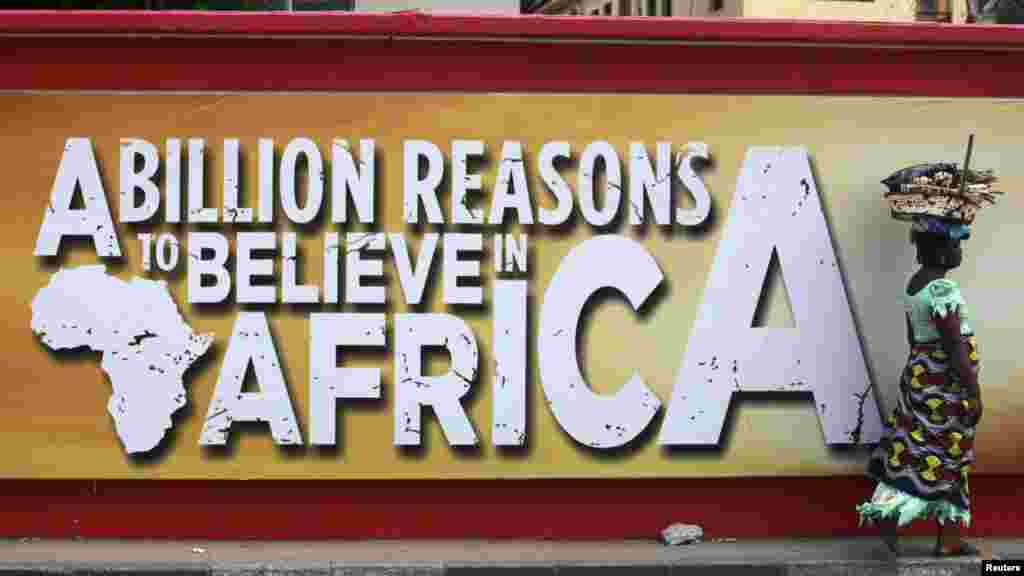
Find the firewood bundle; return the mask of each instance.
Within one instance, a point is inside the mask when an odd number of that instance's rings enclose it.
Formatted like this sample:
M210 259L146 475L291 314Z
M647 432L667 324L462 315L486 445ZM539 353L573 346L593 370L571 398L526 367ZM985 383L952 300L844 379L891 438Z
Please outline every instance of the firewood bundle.
M1002 193L991 188L997 179L991 170L961 170L956 164L942 163L916 165L898 171L882 182L888 189L883 196L888 200L893 218L912 221L915 217L930 216L971 224L980 208L993 205Z

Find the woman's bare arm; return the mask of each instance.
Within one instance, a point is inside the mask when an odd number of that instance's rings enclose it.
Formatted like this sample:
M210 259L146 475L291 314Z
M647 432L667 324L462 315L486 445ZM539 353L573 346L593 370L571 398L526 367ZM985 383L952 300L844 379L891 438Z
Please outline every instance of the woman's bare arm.
M911 348L913 348L915 344L913 336L913 329L911 319L909 314L905 314L906 325L908 346Z

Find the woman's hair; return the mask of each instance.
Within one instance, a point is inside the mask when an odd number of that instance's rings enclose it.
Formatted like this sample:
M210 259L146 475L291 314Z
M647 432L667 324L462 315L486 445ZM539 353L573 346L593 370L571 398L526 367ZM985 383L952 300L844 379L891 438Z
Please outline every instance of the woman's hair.
M947 267L952 263L959 264L959 259L956 253L959 246L959 240L953 240L944 235L913 230L909 241L917 247L917 259L922 265L940 267Z

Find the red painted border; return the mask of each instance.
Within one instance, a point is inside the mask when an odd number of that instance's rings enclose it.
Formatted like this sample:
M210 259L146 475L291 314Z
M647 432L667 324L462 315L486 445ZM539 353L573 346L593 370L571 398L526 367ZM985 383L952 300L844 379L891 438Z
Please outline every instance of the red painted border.
M1011 47L1024 48L1024 26L988 25L951 26L947 24L917 23L809 21L701 18L597 17L527 15L483 15L464 13L428 13L413 11L393 13L255 13L251 12L39 11L13 11L0 13L0 34L53 34L138 35L169 34L181 36L207 35L332 36L346 35L403 37L426 36L449 38L483 37L495 39L521 38L661 40L684 42L711 42L831 44L959 46L1004 48Z
M740 21L620 18L433 16L415 13L377 14L118 13L0 12L0 89L101 90L207 90L468 91L840 94L874 94L975 97L1018 97L1024 95L1024 75L1020 74L1024 27L905 24ZM628 41L661 39L670 44L636 44Z
M1024 27L600 18L437 16L418 14L297 14L0 12L0 90L267 90L468 91L838 94L1023 97ZM863 477L650 480L360 481L0 481L0 536L222 538L537 538L647 538L672 521L699 522L711 536L764 537L858 534L853 506L871 493L871 483ZM1023 477L977 476L971 481L975 502L973 536L1024 536L1017 489Z
M11 481L0 482L0 536L115 538L122 537L273 539L367 538L535 538L594 539L653 538L669 523L682 521L702 524L709 537L747 538L870 535L869 528L858 528L854 506L871 495L872 483L863 478L835 477L831 478L759 478L655 480L353 481ZM972 477L973 525L967 533L973 537L1023 535L1018 477L980 476ZM932 534L935 526L922 522L911 526L909 533Z
M975 97L1015 97L1024 95L1024 76L1019 72L1024 53L1006 51L987 53L969 50L886 50L875 48L704 45L684 46L553 44L439 40L327 39L293 39L196 38L192 39L112 38L6 38L0 38L0 89L135 90L247 90L422 91L449 90L471 92L506 91L596 93L600 92L679 93L875 94Z

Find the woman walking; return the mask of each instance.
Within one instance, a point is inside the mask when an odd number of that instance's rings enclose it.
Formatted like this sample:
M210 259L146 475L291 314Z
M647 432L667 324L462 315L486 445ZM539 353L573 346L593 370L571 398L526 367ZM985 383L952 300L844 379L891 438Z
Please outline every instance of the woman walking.
M979 362L970 314L957 284L946 275L962 263L961 241L969 239L970 229L960 220L922 215L914 216L910 241L916 246L919 269L911 276L903 296L910 353L900 380L897 406L887 421L883 437L871 457L868 472L878 483L871 500L857 507L861 520L878 524L885 542L894 553L898 551L897 528L917 519L935 519L938 530L934 553L941 556L978 555L977 549L961 539L961 527L968 527L971 519L968 474L974 459L975 428L984 410L977 377ZM891 188L899 184L886 180Z

